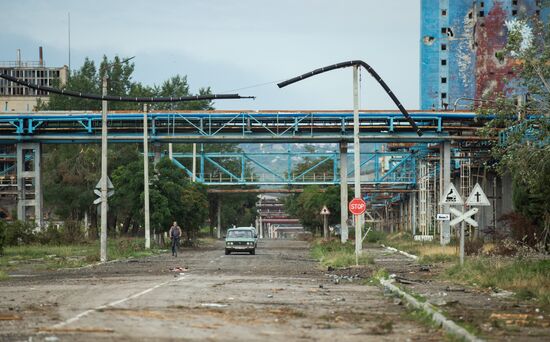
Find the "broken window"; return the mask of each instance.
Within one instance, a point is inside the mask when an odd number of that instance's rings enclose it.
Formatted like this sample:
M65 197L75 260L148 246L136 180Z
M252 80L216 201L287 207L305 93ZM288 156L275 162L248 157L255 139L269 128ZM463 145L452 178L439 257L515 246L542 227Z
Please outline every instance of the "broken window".
M517 0L513 0L512 3L512 5L517 6L518 5L518 1Z
M484 17L484 11L479 11L479 17Z
M441 50L445 51L446 49L447 51L447 45L445 44L441 44Z
M448 15L447 14L447 10L446 9L442 9L441 11L441 15L444 16Z
M448 65L447 64L447 60L446 59L442 59L441 61L441 65L444 66Z
M441 29L441 33L444 34L448 33L447 32L447 28L446 27L442 27Z
M447 84L447 78L446 77L442 77L441 79L441 83L445 84L446 82Z
M445 93L441 93L441 98L443 99L447 98L447 93L443 92Z
M517 14L517 10L512 10L512 16L516 16Z

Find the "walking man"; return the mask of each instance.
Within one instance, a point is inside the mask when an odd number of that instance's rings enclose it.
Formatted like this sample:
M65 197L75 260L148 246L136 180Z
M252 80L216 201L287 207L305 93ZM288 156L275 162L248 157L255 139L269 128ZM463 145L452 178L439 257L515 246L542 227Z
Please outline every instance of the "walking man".
M178 226L176 221L174 221L169 231L169 235L171 240L172 240L172 255L177 258L177 253L179 244L179 240L182 234L181 228Z

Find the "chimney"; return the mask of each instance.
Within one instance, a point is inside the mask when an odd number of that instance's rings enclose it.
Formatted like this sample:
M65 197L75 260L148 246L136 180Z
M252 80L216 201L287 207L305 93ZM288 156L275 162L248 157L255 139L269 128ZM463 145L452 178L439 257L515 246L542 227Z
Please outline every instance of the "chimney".
M43 49L41 45L39 48L39 64L41 67L44 66L43 59Z
M16 62L17 66L20 67L21 65L21 50L19 49L17 49Z

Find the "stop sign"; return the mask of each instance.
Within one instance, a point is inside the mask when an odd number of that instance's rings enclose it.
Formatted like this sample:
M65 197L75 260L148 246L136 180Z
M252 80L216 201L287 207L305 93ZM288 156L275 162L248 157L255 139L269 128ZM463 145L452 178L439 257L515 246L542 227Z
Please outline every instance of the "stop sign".
M348 206L351 213L355 215L359 215L363 214L366 210L366 202L361 198L354 198L354 199L350 201Z

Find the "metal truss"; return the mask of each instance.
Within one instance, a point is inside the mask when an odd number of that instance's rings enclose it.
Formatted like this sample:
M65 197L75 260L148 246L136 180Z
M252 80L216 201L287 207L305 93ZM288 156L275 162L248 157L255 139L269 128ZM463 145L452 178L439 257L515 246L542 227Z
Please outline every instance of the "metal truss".
M339 152L312 153L286 151L288 152L272 152L250 153L245 152L223 153L211 153L199 152L196 156L199 167L195 176L198 182L208 185L334 185L340 184L339 169L340 156ZM368 185L414 186L416 182L416 160L415 153L409 152L363 152L361 156L361 183ZM192 177L193 173L190 166L192 162L193 153L172 153L172 162ZM298 164L307 160L311 161L311 166L305 170L295 173L295 168ZM353 177L353 168L349 166L349 175ZM348 159L348 164L353 163L352 154ZM349 177L348 184L353 184L353 178Z
M161 142L230 142L234 143L255 142L330 142L353 141L353 113L349 111L332 112L326 111L315 111L287 112L279 111L245 112L190 111L188 112L157 112L148 114L149 135L152 141ZM426 135L418 137L407 120L402 117L401 113L394 111L361 111L360 116L360 135L363 142L435 142L452 139L465 140L477 140L482 139L463 132L470 132L482 126L486 117L480 120L473 112L411 112L411 116ZM98 142L101 136L101 117L100 113L80 112L39 112L31 114L5 115L0 116L0 142L11 143L24 140L49 143L77 143ZM140 142L143 135L143 113L133 112L129 113L112 113L108 114L109 138L110 142Z

